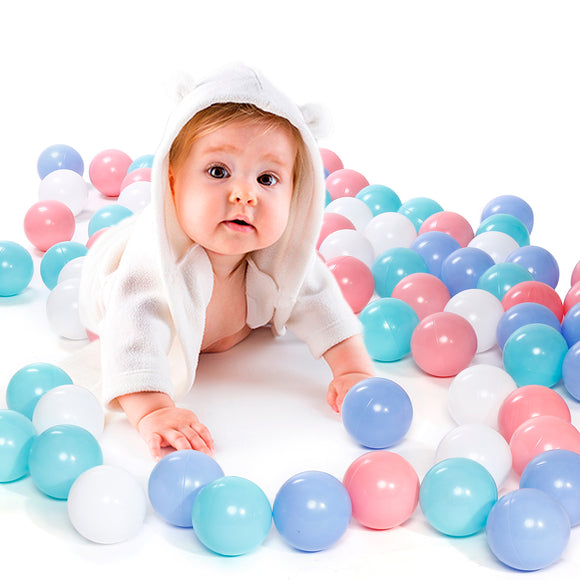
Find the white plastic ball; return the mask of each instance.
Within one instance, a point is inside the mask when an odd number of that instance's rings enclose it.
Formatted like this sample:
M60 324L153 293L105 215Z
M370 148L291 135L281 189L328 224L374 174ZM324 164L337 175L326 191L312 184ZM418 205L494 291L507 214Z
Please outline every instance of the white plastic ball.
M504 313L504 309L500 300L495 296L487 291L479 289L468 289L455 294L444 307L444 311L457 314L469 321L475 331L477 339L477 353L485 352L497 345L497 326L501 318Z
M117 200L118 204L130 209L135 214L136 214L143 210L151 201L151 182L147 181L137 181L126 186L120 193Z
M517 388L515 381L503 368L488 364L477 364L469 367L460 372L452 381L449 387L447 398L448 410L454 421L458 424L481 423L498 430L497 416L500 407L506 397Z
M367 240L363 234L356 230L345 230L336 231L329 234L324 240L320 246L319 251L326 261L341 256L350 256L358 259L371 268L375 257L371 243Z
M483 232L477 235L469 242L468 247L472 247L480 249L489 254L496 263L502 263L506 261L507 256L515 250L519 248L519 245L514 238L503 232L497 231L491 231L487 232Z
M90 541L101 544L113 544L125 541L136 535L142 527L146 515L147 503L145 491L136 479L124 469L109 465L101 465L83 472L73 484L70 490L67 503L69 519L78 533Z
M75 425L83 428L90 432L97 440L101 435L104 428L104 411L102 405L94 394L86 388L72 384L59 386L49 390L39 399L34 409L32 421L38 434L55 425L68 424Z
M75 216L79 215L83 211L87 205L89 188L83 177L74 171L66 169L61 169L49 173L40 183L38 193L39 200L57 200L67 205Z
M326 209L326 211L342 215L351 221L357 230L363 231L373 217L372 211L366 203L356 197L345 197L338 198L329 203Z
M47 299L46 309L49 326L54 333L61 337L73 340L79 340L86 339L88 335L85 328L80 319L78 307L80 278L72 278L64 281L56 285L50 293Z
M65 280L80 279L85 258L85 256L80 256L67 262L63 267L60 272L58 276L58 283L64 282Z
M384 212L373 217L364 230L364 235L370 242L377 256L390 249L397 247L409 247L410 245L417 236L417 231L414 225L410 219L402 214L394 212Z
M436 462L451 458L462 457L474 460L482 465L490 472L496 483L498 490L508 477L512 467L512 457L509 445L500 433L488 425L478 424L464 424L453 429L443 437L436 450Z

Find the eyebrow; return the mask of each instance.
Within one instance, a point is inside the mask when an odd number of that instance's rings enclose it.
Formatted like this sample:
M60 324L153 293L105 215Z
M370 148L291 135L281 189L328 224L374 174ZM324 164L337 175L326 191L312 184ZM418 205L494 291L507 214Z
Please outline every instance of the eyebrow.
M239 153L242 149L230 144L224 144L209 147L203 151L203 155L210 155L222 153ZM264 160L272 162L283 167L286 163L281 157L274 153L266 152L262 157Z

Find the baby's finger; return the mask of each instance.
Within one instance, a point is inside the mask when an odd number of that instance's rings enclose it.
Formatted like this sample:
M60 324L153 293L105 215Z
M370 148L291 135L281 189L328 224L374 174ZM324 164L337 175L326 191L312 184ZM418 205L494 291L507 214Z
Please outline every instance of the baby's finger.
M157 433L155 433L148 439L147 443L150 453L157 462L161 457L161 449L162 437Z
M213 454L213 447L210 437L210 442L207 442L205 438L202 436L197 428L199 426L191 426L184 429L183 430L184 435L188 438L189 443L191 444L192 448L202 452L210 455Z
M212 454L214 451L214 442L212 437L208 429L203 424L199 423L193 426L194 429L199 435L204 442Z
M337 402L337 394L335 390L333 389L329 389L326 398L327 402L334 412L338 413L340 408Z

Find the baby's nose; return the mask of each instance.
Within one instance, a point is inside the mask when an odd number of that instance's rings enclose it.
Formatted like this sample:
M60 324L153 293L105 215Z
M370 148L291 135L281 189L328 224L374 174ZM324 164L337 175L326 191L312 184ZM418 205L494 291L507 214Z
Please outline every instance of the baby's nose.
M230 203L240 203L244 205L248 205L252 206L256 204L257 198L252 188L248 185L240 185L234 188L233 188L230 194L229 199Z

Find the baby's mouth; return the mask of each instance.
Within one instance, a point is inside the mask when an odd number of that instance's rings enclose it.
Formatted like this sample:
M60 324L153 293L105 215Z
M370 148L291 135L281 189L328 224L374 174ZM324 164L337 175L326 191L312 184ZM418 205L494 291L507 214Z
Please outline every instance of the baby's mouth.
M254 226L247 221L241 218L235 218L237 219L228 220L224 221L224 224L231 229L235 231L244 232L249 232L254 230Z

